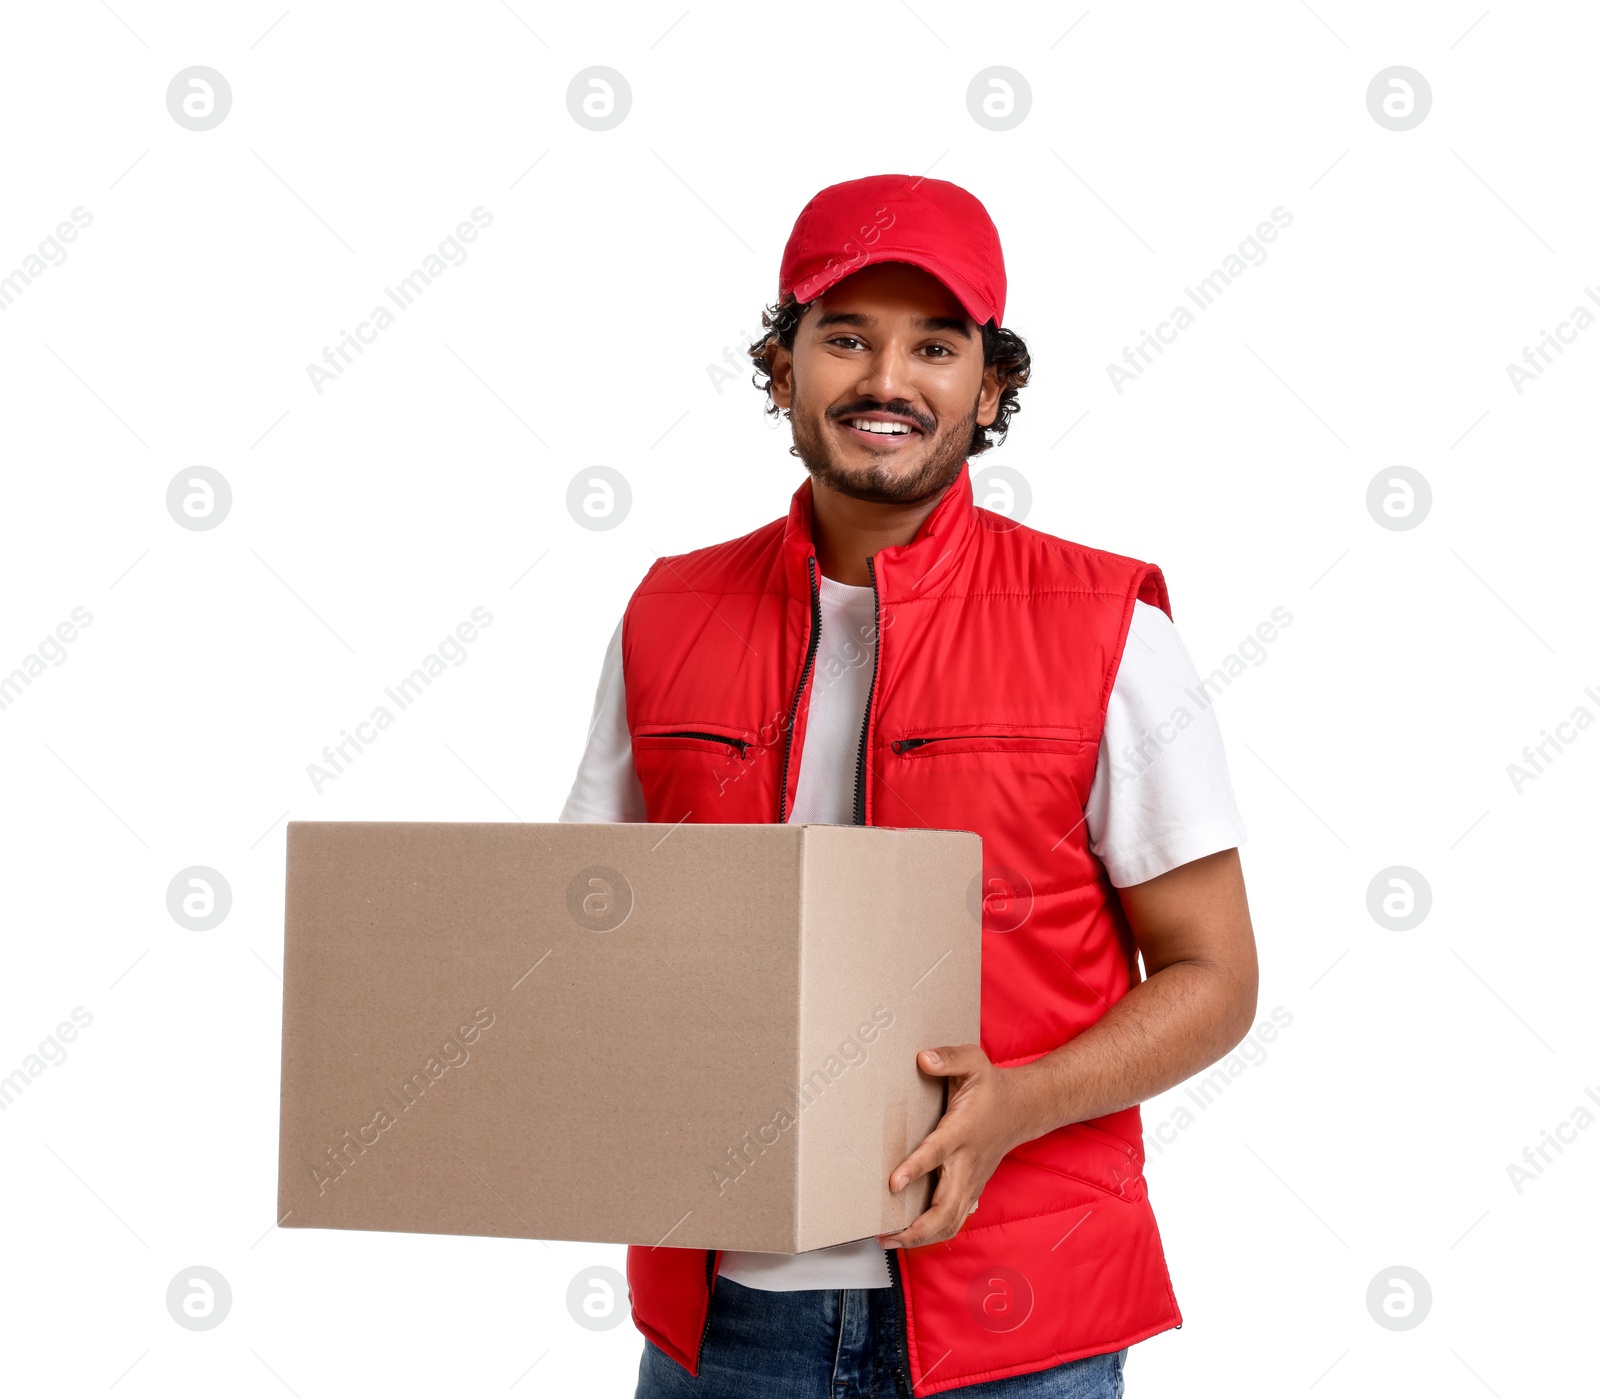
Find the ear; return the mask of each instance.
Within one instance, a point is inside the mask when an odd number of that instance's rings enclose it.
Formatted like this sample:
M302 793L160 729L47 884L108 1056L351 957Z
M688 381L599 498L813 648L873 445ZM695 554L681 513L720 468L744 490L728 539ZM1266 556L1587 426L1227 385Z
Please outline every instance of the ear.
M767 355L768 372L771 380L770 391L773 403L782 411L792 408L793 394L793 355L791 350L784 347L774 339L769 344Z
M979 426L986 427L990 426L996 421L1001 394L1004 387L999 368L994 365L988 365L985 369L977 402L976 421Z

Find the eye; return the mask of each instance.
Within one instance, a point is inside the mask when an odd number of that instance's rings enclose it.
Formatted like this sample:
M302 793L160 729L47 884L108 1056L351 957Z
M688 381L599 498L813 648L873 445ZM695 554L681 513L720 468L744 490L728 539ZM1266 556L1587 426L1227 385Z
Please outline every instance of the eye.
M932 358L945 358L952 357L954 353L949 346L939 343L934 343L923 347L923 352Z
M855 348L863 346L863 342L853 335L843 334L831 338L826 342L831 345L836 345L846 348Z

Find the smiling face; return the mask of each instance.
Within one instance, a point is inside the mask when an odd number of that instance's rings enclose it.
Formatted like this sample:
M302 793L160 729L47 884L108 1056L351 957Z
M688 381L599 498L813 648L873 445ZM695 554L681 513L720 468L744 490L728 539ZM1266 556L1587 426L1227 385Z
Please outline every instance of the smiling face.
M790 413L795 449L817 484L854 499L887 504L908 504L934 497L952 482L970 452L975 426L994 423L1001 391L998 372L984 365L983 334L951 291L934 276L908 264L886 263L866 268L842 281L809 306L796 331L792 350L774 344L769 359L773 402Z

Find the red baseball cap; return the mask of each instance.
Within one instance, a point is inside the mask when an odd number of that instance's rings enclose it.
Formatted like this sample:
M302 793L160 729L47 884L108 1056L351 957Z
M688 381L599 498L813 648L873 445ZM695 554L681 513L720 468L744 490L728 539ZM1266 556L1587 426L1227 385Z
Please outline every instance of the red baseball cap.
M792 292L799 302L809 302L848 276L874 263L905 262L923 269L944 283L979 325L1002 322L1006 289L1004 262L998 232L981 202L969 192L949 182L905 175L877 175L833 185L816 194L801 211L784 250L779 279L779 299Z

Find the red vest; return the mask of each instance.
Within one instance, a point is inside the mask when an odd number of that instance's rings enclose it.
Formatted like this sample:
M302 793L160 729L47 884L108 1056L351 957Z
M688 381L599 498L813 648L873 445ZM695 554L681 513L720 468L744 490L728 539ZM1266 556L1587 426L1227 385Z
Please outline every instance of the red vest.
M1090 851L1083 818L1109 696L1137 598L1171 611L1157 567L1052 538L975 506L965 467L910 544L881 550L871 563L879 622L876 665L858 759L855 818L860 824L978 831L984 843L981 1045L997 1066L1021 1065L1068 1041L1096 1020L1138 980L1135 946L1105 869ZM982 1193L980 1206L952 1241L888 1253L911 1383L917 1396L1033 1371L1124 1347L1181 1323L1146 1189L1138 1108L1054 1131L1007 1154ZM795 797L820 620L809 479L795 494L788 517L728 543L657 561L631 598L622 630L627 719L649 822L783 822ZM705 1250L632 1247L627 1258L633 1318L640 1331L695 1374L719 1255Z

